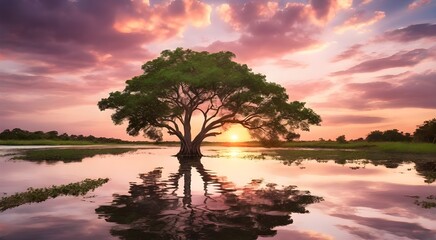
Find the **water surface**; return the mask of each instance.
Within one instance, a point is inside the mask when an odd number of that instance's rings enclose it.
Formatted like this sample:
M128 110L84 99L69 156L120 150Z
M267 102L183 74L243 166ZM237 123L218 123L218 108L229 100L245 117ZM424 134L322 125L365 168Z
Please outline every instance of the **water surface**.
M226 239L436 239L436 210L435 206L436 186L434 182L434 162L414 163L413 159L396 163L367 159L349 161L342 159L311 160L307 159L288 159L282 156L270 156L273 151L259 148L239 148L207 147L203 148L204 157L199 161L185 162L171 156L178 148L141 149L115 155L98 155L71 162L13 160L11 154L20 150L8 148L0 149L0 196L9 196L18 192L25 192L29 187L41 188L78 182L88 179L109 178L109 182L82 196L62 195L42 202L26 204L0 212L0 239Z

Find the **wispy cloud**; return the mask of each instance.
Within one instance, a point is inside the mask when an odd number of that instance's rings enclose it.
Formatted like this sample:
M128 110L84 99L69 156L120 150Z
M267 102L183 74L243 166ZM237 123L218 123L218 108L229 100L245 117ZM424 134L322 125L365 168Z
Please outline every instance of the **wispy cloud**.
M351 30L363 31L368 27L378 22L384 18L386 17L385 12L381 11L376 11L371 15L365 13L367 12L363 11L358 11L355 13L342 24L334 28L337 33L342 33L346 31Z
M408 5L408 9L413 10L414 10L423 6L431 3L431 0L415 0L415 1L411 3Z
M335 72L330 75L334 76L347 75L349 74L362 73L374 72L386 69L404 67L410 67L414 66L418 64L427 58L434 57L433 51L428 49L416 49L409 51L402 51L392 55L388 57L373 59L364 61L346 70L342 71Z
M355 44L348 48L348 49L337 55L332 59L332 62L336 62L354 58L363 54L363 51L361 50L364 45L360 44Z
M379 123L383 122L387 119L383 117L368 116L354 115L327 115L323 116L323 124L331 126L334 125L338 125L357 124L368 124Z
M366 109L405 108L423 108L432 109L436 108L436 94L433 93L436 88L436 72L432 71L428 71L420 74L405 73L391 76L383 76L379 81L375 81L364 83L349 83L344 85L341 90L331 95L325 104L319 104L320 107L339 107L359 110Z
M410 42L422 39L426 39L433 40L436 38L436 24L427 23L418 24L410 25L406 27L397 29L392 31L387 31L373 42L383 41L406 42Z

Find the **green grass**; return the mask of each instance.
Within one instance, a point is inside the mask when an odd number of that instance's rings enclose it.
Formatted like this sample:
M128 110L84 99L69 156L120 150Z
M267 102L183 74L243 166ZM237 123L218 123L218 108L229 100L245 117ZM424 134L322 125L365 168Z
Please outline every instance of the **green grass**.
M26 192L18 193L10 196L4 197L0 199L0 212L25 204L38 202L42 202L50 198L55 198L59 196L82 196L92 190L92 191L101 186L109 181L109 178L100 179L86 179L80 182L72 183L66 185L54 186L47 188L28 188Z
M363 142L354 142L340 143L332 141L298 141L296 142L291 142L285 143L284 142L283 147L297 148L318 148L339 149L349 149L368 148L372 148L376 146L376 143L372 143L361 141Z
M304 148L327 149L344 149L367 150L383 152L392 153L413 153L432 154L436 154L436 144L426 143L393 142L354 142L342 143L323 141L310 141L306 142L292 142L283 144L283 147L294 148Z
M12 159L26 160L29 161L42 162L40 161L55 162L59 161L68 162L80 161L87 157L92 157L98 155L106 154L110 154L114 155L136 150L132 148L104 148L100 149L40 149L24 150L19 152L18 156L16 156Z
M436 154L436 144L426 143L391 142L368 142L362 141L354 142L340 143L333 141L297 141L295 142L290 142L284 143L279 147L292 148L303 148L326 149L368 149L384 152L411 153ZM101 144L89 141L63 140L0 140L0 145L79 145L99 145ZM235 147L262 147L259 142L204 142L202 146L212 146ZM180 143L176 142L163 142L156 145L169 146L179 146ZM138 142L138 144L143 144L152 145L153 143ZM103 145L114 145L116 144L105 144Z
M394 142L384 142L380 143L376 143L376 149L380 151L387 152L409 153L436 153L436 144L426 143L414 143Z

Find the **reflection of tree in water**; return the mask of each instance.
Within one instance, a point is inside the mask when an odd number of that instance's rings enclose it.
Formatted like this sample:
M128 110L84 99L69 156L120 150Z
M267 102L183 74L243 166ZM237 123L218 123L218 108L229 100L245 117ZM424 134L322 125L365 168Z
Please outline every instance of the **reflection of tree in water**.
M227 182L222 178L216 176L205 170L201 162L197 161L180 161L179 172L171 175L167 181L162 181L161 169L157 169L145 174L140 174L141 184L131 183L129 195L116 195L111 205L101 206L95 210L100 216L104 216L107 221L121 224L112 229L111 233L124 239L255 239L259 236L273 236L277 232L272 228L293 223L290 213L308 213L305 207L310 204L322 201L321 197L311 196L309 192L296 190L296 186L290 186L280 189L274 184L263 184L261 180L254 180L242 189L236 189L231 182ZM200 175L204 183L204 195L202 201L198 201L197 196L191 197L191 168L195 168ZM184 181L183 198L177 197L178 182L183 177ZM217 195L209 194L207 189L212 187L221 194Z

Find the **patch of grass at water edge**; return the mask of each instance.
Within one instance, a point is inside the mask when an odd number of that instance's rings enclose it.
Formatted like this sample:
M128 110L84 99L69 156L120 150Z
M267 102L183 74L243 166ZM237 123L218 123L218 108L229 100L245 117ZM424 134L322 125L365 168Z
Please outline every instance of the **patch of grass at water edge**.
M17 207L24 204L42 202L50 198L55 198L59 196L82 196L86 194L92 190L92 191L101 186L110 180L107 178L100 178L98 179L86 179L80 182L72 183L66 185L54 186L47 188L28 188L26 192L17 193L13 195L1 198L0 201L0 213L8 209Z

